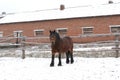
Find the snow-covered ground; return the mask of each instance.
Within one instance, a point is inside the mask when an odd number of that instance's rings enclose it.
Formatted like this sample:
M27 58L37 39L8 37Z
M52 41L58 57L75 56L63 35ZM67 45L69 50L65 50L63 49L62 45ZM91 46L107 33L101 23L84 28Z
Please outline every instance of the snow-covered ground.
M55 66L53 67L49 67L49 66L51 59L52 58L25 58L25 59L9 57L1 57L0 60L0 80L120 80L120 58L89 58L75 57L74 60L75 60L74 64L67 64L65 63L65 59L62 59L63 66L59 67L57 66L58 60L56 57L55 62Z

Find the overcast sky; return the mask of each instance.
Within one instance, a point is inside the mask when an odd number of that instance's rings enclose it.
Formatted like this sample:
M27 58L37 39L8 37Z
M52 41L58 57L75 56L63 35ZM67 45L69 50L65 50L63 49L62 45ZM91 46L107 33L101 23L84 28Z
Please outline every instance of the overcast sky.
M107 4L109 0L0 0L0 14L1 12L12 13L26 11L28 11L41 10L46 9L59 8L59 5L62 4L63 4L67 7L79 6L86 5L94 5ZM116 2L120 2L120 0L111 0L116 3Z

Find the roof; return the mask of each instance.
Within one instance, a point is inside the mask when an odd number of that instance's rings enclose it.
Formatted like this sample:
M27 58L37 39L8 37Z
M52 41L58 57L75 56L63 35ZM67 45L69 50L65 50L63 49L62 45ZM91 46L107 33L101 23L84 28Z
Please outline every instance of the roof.
M84 6L70 7L66 8L63 10L61 10L57 8L56 9L42 10L27 12L15 13L11 14L7 14L4 18L0 19L0 24L11 23L22 22L37 21L48 20L59 19L74 18L85 17L98 16L102 16L115 15L119 15L120 13L120 3L116 3L118 4L107 4L92 6Z

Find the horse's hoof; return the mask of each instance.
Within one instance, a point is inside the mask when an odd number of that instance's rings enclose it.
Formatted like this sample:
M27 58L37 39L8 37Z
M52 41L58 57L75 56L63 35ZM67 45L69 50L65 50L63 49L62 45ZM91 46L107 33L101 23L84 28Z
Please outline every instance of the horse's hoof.
M72 60L71 63L72 65L74 62L74 60Z
M54 64L50 64L50 67L54 67Z
M69 61L66 61L66 64L69 64Z
M54 65L50 65L50 67L54 67Z
M58 66L63 66L60 64L58 64Z
M66 64L69 64L69 62L66 62Z

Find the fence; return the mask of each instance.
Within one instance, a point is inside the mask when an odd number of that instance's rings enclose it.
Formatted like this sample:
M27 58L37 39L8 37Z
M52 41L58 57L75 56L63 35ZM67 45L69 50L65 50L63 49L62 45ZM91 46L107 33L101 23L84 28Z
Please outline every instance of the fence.
M10 37L6 37L0 38L0 43L4 43L2 42L6 43L14 43L10 45L12 46L18 46L22 47L22 57L21 55L22 59L25 59L25 46L28 45L39 45L43 43L39 42L39 40L44 39L42 40L47 40L48 42L49 38L47 37L23 37L25 36L19 37L14 37L8 36ZM93 42L94 43L80 44L81 47L85 47L98 46L106 46L104 45L108 46L112 45L116 46L110 50L99 50L102 51L115 51L116 53L115 54L116 56L114 57L118 58L119 57L119 53L120 47L119 49L120 40L119 42L120 33L116 33L112 34L97 34L85 35L73 36L70 37L74 38L78 38L82 39L80 38L91 37L101 37L106 36L104 37L109 36L114 36L115 38L115 40L113 41L103 41L99 42L101 41L95 43ZM105 44L100 44L100 43L104 43ZM9 45L11 44L7 44ZM89 50L88 52L90 52Z
M116 56L115 56L117 58L119 57L119 50L120 50L119 45L120 44L120 40L119 41L120 33L109 33L109 34L92 34L92 35L80 35L80 38L84 38L84 37L103 37L104 36L104 37L107 37L107 36L114 36L115 37L115 40L114 41L102 41L102 43L107 43L106 45L110 45L110 44L107 44L110 43L113 44L116 47L112 48L112 50L115 50L116 51ZM103 51L110 51L110 50L103 50ZM97 44L98 46L101 45L101 44ZM102 46L106 44L102 44ZM95 45L95 44L92 44L92 45ZM100 42L99 43L100 43ZM87 44L88 45L88 44ZM90 45L91 45L91 44ZM102 51L102 50L101 50Z

